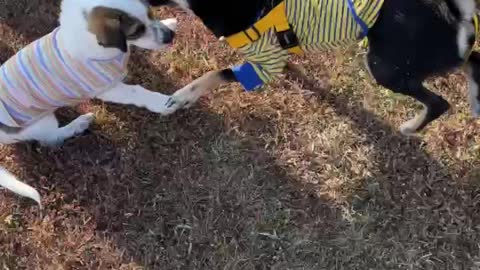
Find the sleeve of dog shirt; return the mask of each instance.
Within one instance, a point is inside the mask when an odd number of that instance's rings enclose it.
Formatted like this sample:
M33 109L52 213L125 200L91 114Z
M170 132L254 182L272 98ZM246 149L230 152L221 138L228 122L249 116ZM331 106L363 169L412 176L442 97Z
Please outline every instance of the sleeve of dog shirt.
M232 70L238 82L240 82L243 87L246 91L252 91L257 89L265 84L270 82L283 73L288 60L289 53L281 47L277 39L276 33L271 29L269 32L265 34L257 41L239 48L239 51L245 56L246 62L231 69Z
M232 70L237 80L243 87L246 91L252 91L259 88L260 87L265 83L259 75L254 67L254 64L247 62L246 63L233 67Z
M273 63L259 63L247 62L243 64L233 67L232 70L237 80L243 87L245 91L250 92L255 90L259 88L265 84L270 82L274 80L276 76L282 74L285 66L287 62L280 58Z

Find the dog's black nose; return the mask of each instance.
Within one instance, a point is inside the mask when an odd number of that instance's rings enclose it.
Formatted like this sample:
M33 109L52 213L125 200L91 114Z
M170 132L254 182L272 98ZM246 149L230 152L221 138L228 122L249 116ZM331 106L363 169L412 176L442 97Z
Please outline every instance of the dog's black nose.
M163 39L163 43L167 44L172 43L175 36L175 32L169 29L168 29L162 34L164 34Z

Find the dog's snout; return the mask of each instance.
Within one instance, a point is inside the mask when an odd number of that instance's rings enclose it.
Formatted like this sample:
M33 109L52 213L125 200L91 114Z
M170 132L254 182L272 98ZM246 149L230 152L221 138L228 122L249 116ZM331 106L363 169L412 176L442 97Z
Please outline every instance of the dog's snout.
M175 32L177 23L177 19L171 18L173 19L168 19L160 21L156 21L152 24L152 28L155 40L157 44L168 44L172 43L175 36Z
M172 43L175 36L175 32L169 29L165 29L163 35L163 43Z

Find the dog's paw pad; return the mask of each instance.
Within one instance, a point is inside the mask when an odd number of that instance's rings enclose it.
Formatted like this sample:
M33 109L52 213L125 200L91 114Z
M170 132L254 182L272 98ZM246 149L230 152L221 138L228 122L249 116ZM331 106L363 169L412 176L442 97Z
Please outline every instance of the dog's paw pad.
M191 106L195 103L187 100L185 101L181 101L174 99L176 98L171 98L170 101L169 99L165 105L168 111L175 111L179 109L186 109L191 107Z
M171 98L169 98L166 103L165 105L167 108L171 108L176 105L177 105L177 101L175 99Z

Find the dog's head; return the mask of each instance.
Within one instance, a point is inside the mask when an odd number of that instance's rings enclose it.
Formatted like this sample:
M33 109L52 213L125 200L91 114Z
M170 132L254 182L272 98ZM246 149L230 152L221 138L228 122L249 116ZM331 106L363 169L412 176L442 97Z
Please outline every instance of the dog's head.
M96 1L100 4L95 6L90 10L84 12L84 16L88 22L88 31L95 35L99 45L108 48L116 48L126 53L129 45L134 45L142 48L154 50L159 49L172 42L174 37L174 32L176 28L176 19L171 19L160 21L155 21L148 5L141 0L122 0L112 1L106 0Z

